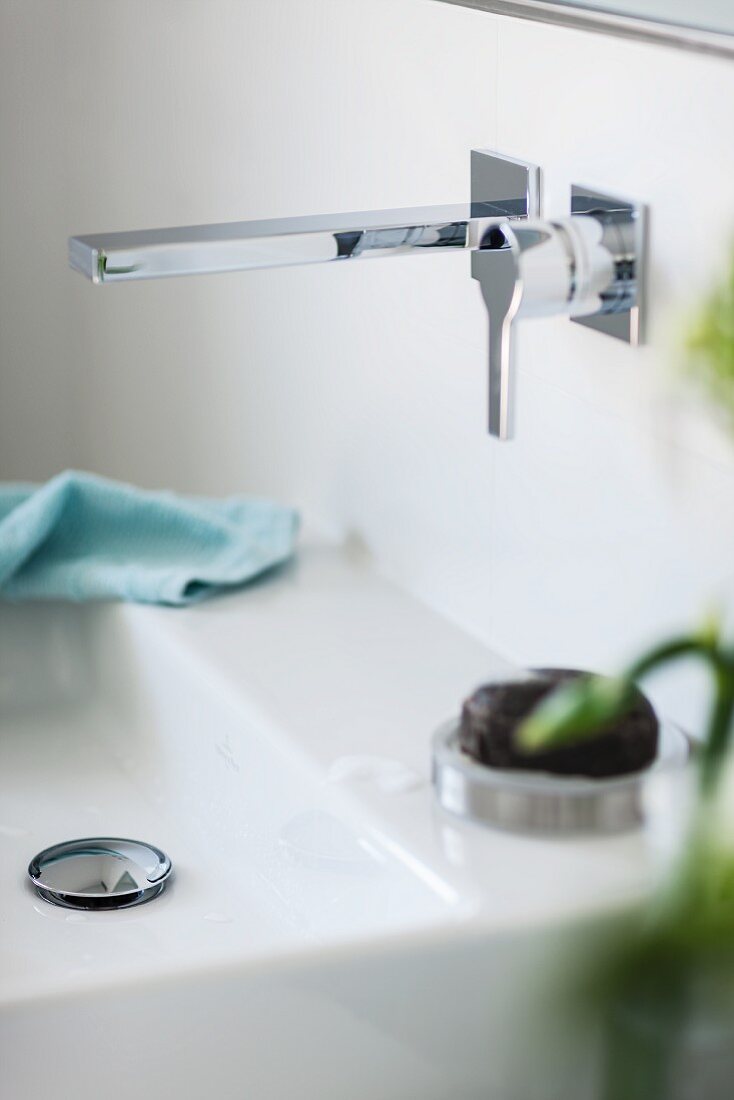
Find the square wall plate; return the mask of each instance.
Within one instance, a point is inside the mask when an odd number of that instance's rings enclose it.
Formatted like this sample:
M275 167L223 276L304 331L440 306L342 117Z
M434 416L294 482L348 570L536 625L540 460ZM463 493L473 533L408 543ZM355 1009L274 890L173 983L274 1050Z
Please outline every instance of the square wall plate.
M632 238L633 248L629 256L630 271L630 281L634 280L635 285L633 306L620 312L573 318L574 322L604 333L635 346L643 343L644 266L647 210L644 205L599 192L580 185L573 185L571 191L571 214L602 214L606 222L624 224L633 221Z
M540 212L540 169L536 165L502 155L491 150L473 149L471 153L471 206L480 205L487 208L487 216L504 215L511 217L537 217Z

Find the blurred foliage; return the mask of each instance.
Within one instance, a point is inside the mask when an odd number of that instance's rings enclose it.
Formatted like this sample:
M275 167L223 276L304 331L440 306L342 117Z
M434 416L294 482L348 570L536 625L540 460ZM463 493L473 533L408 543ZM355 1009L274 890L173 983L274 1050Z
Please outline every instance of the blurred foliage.
M617 678L589 676L566 682L542 702L516 732L518 746L528 752L541 751L600 735L634 705L636 683L652 671L689 657L702 662L711 675L710 715L696 759L696 802L683 846L666 880L618 939L599 948L598 964L589 975L583 996L592 995L604 1025L603 1100L734 1100L734 837L723 828L722 804L734 791L723 789L721 781L734 739L734 643L723 639L719 625L712 620L696 633L667 641L644 654ZM690 330L685 347L688 372L718 410L734 436L734 253L727 274L703 303Z
M708 726L699 755L702 794L709 792L716 783L722 761L729 748L734 717L734 645L729 645L722 639L718 622L713 620L706 622L700 631L664 642L640 657L620 676L615 678L587 675L564 683L538 706L518 728L515 738L519 747L529 753L596 737L627 712L634 703L636 682L655 670L684 658L693 658L703 662L711 672L713 697Z
M724 641L716 622L708 622L700 632L661 644L638 659L617 679L588 676L564 684L542 702L517 730L517 744L530 752L597 736L632 706L636 681L654 670L688 656L701 660L711 673L712 699L708 724L697 759L697 798L685 843L670 875L641 914L640 924L627 931L619 942L606 950L589 982L605 1024L604 1100L677 1100L678 1096L700 1100L730 1100L734 1095L734 839L723 830L719 802L731 792L719 789L734 735L734 646Z
M728 421L730 429L734 433L734 258L733 254L728 274L712 292L703 305L689 335L686 346L691 373L703 387L713 401L723 412Z

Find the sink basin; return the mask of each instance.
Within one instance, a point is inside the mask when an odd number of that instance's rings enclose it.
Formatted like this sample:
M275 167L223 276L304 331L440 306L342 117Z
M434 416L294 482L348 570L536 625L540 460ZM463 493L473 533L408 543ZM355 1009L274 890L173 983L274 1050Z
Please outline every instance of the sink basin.
M478 681L508 670L491 652L336 548L311 546L291 565L254 587L183 611L127 605L0 605L0 1093L10 1100L36 1100L46 1094L85 1100L174 1096L183 1100L287 1097L454 1100L590 1096L585 1058L551 1058L537 1082L513 1039L538 1012L556 971L583 966L584 931L621 910L647 889L649 869L640 833L603 839L553 841L505 834L452 819L436 806L429 783L431 733ZM161 847L174 860L175 878L159 899L121 912L84 913L53 907L35 895L24 875L33 854L57 842L88 836L130 837Z

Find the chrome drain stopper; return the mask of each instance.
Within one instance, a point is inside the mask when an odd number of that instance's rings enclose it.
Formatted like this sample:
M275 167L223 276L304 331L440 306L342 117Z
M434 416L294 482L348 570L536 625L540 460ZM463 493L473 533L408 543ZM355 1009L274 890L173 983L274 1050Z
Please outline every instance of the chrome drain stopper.
M28 869L30 879L41 898L52 904L66 908L101 911L118 910L150 901L162 892L172 872L172 863L163 851L151 845L133 840L103 837L74 840L55 845L42 851L31 860Z

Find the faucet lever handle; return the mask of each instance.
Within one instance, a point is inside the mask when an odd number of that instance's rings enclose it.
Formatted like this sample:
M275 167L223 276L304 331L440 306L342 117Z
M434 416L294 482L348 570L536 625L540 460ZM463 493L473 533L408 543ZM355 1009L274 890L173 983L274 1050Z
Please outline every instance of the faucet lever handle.
M503 227L497 226L486 236L480 249L473 251L471 261L472 277L478 280L489 318L489 373L488 418L489 434L501 440L506 440L513 435L514 390L514 343L513 322L522 300L522 285L520 281L517 251L509 234Z
M479 248L472 253L472 276L478 280L489 316L489 433L502 441L512 436L514 370L513 363L514 327L517 318L566 315L574 318L606 314L627 304L630 296L627 257L630 248L616 223L609 230L598 217L579 214L553 221L531 220L493 224L482 238Z

